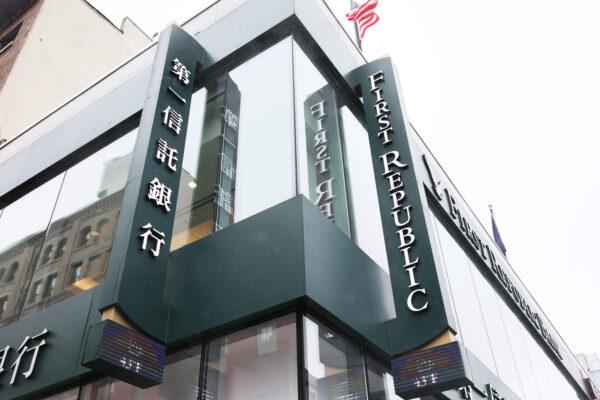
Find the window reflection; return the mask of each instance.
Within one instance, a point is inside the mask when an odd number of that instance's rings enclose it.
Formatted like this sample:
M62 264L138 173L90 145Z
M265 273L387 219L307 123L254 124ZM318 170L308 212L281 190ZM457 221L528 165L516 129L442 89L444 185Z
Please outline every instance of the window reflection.
M345 167L346 163L343 146L343 134L339 100L333 88L308 58L299 46L294 42L294 57L296 120L296 132L298 144L298 175L300 190L321 212L324 216L336 224L348 237L352 237L351 210L347 188L348 178Z
M308 398L312 400L333 399L352 399L356 400L367 399L366 386L366 379L364 373L363 357L360 350L331 330L323 325L305 316L304 321L304 347L305 365L308 381Z
M0 298L4 299L3 311L0 317L0 326L9 323L17 319L21 309L27 302L35 302L36 291L28 297L27 292L33 271L40 255L46 230L65 174L61 174L18 200L5 209L0 220L0 268L7 268L7 273L0 285ZM42 289L37 287L35 289L39 291Z
M131 153L135 142L135 133L130 133L112 143L13 203L4 210L0 219L0 271L6 271L0 279L0 325L14 321L21 314L27 313L93 287L103 280L128 172Z
M202 400L296 400L298 396L297 377L296 316L293 314L220 338L209 343L207 360L203 377Z
M296 194L294 145L291 49L292 39L287 38L217 79L207 84L205 88L195 93L193 97L190 123L188 127L173 237L171 249L175 250L290 198Z

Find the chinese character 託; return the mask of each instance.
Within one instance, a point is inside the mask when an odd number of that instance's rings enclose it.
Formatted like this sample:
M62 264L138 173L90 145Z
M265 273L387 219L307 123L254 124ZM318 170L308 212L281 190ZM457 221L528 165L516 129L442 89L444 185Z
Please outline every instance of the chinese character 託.
M178 135L180 134L182 126L183 120L182 115L178 113L169 106L161 113L164 115L162 123Z
M154 201L156 205L164 208L168 212L170 212L171 198L172 190L168 187L159 181L158 178L154 178L149 184L148 199Z
M165 244L165 234L155 229L151 224L152 223L148 223L141 228L142 229L146 230L138 236L142 239L142 250L147 250L148 242L150 238L156 242L155 247L150 250L151 254L155 257L159 257L160 253L161 246Z
M178 152L176 149L168 147L168 143L164 139L160 138L158 140L156 158L164 164L166 162L167 167L174 172L176 171L178 158L177 159Z
M185 85L189 84L189 78L191 74L191 72L177 59L179 58L175 58L172 62L173 66L172 65L171 73L175 74L181 82Z
M13 385L16 379L23 357L29 352L33 352L33 353L28 370L22 373L27 380L32 375L40 348L46 344L46 341L42 337L47 334L48 330L44 329L41 333L32 337L27 336L17 350L18 355L16 360L11 366L14 370L10 381L10 385Z

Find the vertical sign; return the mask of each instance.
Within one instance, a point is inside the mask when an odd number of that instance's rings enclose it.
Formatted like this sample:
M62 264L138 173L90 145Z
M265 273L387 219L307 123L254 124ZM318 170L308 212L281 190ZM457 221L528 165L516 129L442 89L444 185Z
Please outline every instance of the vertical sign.
M163 339L166 324L167 306L163 299L170 244L182 165L186 133L196 71L205 52L194 38L177 26L171 25L161 33L157 47L146 100L142 114L136 143L109 267L106 288L102 300L102 309L115 307L143 331L159 340Z
M221 124L219 140L217 178L215 193L216 191L216 207L214 219L215 231L221 230L233 223L234 206L235 174L237 162L237 152L241 95L240 90L228 74L219 85L222 89L224 93L223 102L221 106Z
M384 58L365 65L356 70L354 76L360 85L362 93L380 211L397 317L388 324L394 354L401 354L420 347L434 340L449 329L448 314L443 292L438 278L425 215L427 204L424 189L417 179L407 133L407 128L393 66L390 59Z
M327 85L308 97L304 104L306 143L310 197L311 202L318 207L324 216L333 222L350 237L350 224L345 179L337 101L332 87Z

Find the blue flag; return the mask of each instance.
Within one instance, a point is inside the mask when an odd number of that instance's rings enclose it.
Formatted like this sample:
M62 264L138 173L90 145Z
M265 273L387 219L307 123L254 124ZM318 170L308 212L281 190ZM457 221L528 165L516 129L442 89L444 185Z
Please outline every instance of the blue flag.
M504 254L506 255L506 248L503 242L496 224L493 211L490 206L490 208L492 228L494 239L497 245L503 253Z

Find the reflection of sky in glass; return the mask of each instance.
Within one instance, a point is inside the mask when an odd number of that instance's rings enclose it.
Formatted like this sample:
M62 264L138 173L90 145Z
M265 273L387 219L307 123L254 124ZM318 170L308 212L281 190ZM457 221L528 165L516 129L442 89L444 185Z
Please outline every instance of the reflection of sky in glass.
M52 220L55 221L71 214L97 201L102 181L105 168L110 166L110 162L115 162L119 159L131 153L135 143L136 138L136 134L128 134L102 149L71 168L67 171L65 179ZM128 173L128 169L120 169L111 172L120 174L117 176L113 176L107 177L111 180L115 180L124 182Z
M192 101L190 107L190 117L188 124L186 135L185 151L183 161L183 169L189 173L192 177L197 178L198 165L199 161L203 126L207 93L207 89L203 88L202 89L194 93L192 97Z
M129 154L132 150L136 139L136 135L128 134L109 145L48 182L18 200L6 208L0 219L0 249L4 249L33 234L45 231L47 227L54 210L53 221L69 215L98 200L98 194L104 170L109 162ZM127 176L128 169L118 171ZM59 203L55 201L59 195Z
M292 70L291 59L291 38L287 38L229 73L232 79L237 84L241 94L241 104L239 120L238 157L236 176L235 220L239 221L292 197L295 193L295 167L294 147Z
M61 174L20 199L6 208L0 220L0 249L4 249L17 242L35 233L41 232L46 229L64 176L64 174Z

